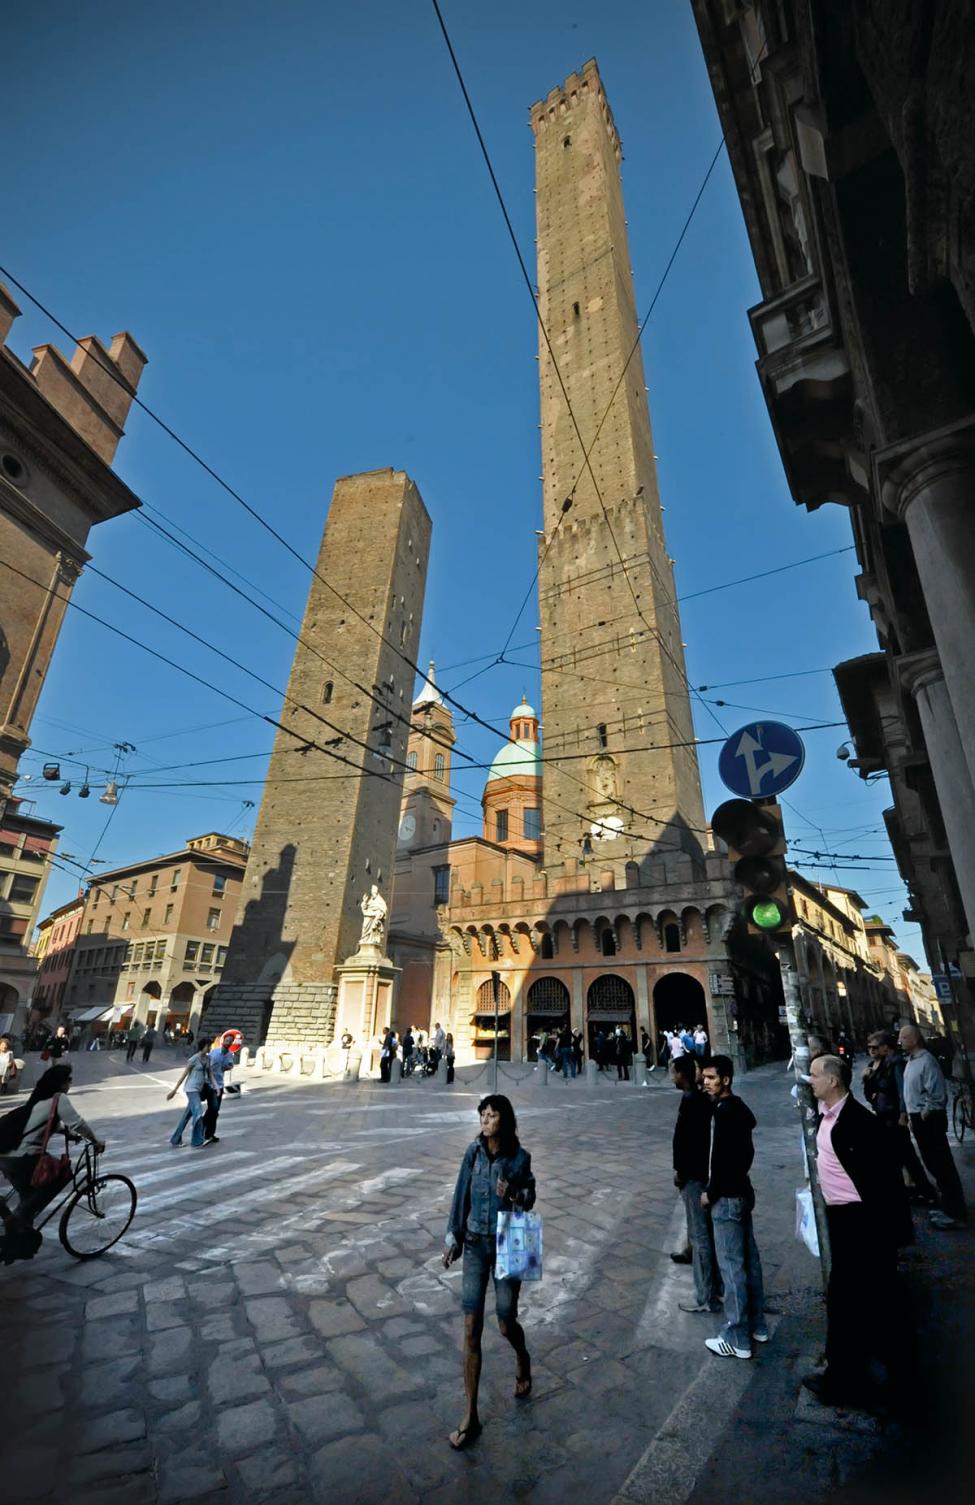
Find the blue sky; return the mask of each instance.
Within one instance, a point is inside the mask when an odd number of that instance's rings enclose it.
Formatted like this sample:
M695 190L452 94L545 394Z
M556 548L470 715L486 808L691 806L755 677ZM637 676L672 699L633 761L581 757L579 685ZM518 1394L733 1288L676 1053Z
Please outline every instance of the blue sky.
M24 8L7 23L5 265L77 335L130 329L150 357L139 394L307 557L315 557L335 476L390 465L410 471L435 522L422 646L450 687L479 666L449 667L501 648L532 575L540 502L534 317L428 0L303 1L79 6L51 0L40 27ZM644 347L668 541L682 594L851 545L848 517L840 506L809 515L790 500L757 379L746 311L759 294L730 171L722 154L648 327ZM688 0L619 0L613 7L572 0L502 0L490 7L444 0L444 11L526 260L533 260L533 159L527 107L595 55L624 143L624 184L638 301L647 307L721 134ZM260 780L264 760L189 769L203 759L270 752L268 728L70 611L33 728L35 773L48 753L111 769L118 740L139 748L123 765L133 779L98 849L110 865L175 848L189 835L214 828L248 834L258 783L202 787L202 780ZM693 685L760 680L705 692L734 704L694 710L700 737L772 713L794 724L842 718L830 675L819 671L877 644L854 587L855 556L849 551L762 582L688 600L682 618ZM133 412L116 468L134 490L300 619L309 575L144 416ZM97 566L284 689L294 643L132 516L97 528L89 543ZM888 785L864 786L834 755L845 729L809 733L806 771L788 796L790 836L812 847L872 855L867 869L838 875L895 923L905 898L880 823ZM276 714L276 697L89 573L75 598L255 707ZM458 692L479 714L503 724L522 691L539 697L534 648ZM110 812L41 785L37 812L64 823L63 848L86 862ZM67 342L15 291L24 311L7 342L24 359L38 342ZM476 829L482 773L458 778L458 834ZM458 722L460 746L489 761L498 743L470 722ZM700 748L707 809L724 797L712 744ZM71 896L72 878L54 874L47 907ZM530 603L513 642L532 643L536 612ZM900 942L922 959L917 930L899 922ZM187 787L136 790L154 780Z

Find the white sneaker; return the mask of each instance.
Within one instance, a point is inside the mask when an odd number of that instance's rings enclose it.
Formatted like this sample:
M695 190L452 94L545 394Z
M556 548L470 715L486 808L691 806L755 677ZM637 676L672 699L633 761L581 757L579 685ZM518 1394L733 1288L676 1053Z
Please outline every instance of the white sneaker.
M752 1357L751 1350L738 1348L729 1343L725 1338L719 1336L705 1340L705 1346L713 1353L719 1356L734 1357L739 1359L748 1360Z

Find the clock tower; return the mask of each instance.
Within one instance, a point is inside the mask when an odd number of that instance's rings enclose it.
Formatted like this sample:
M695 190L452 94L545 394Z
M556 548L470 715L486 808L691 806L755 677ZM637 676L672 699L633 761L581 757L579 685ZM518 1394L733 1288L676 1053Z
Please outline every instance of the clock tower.
M431 660L426 681L412 708L412 729L408 739L407 761L397 845L397 855L433 846L446 844L450 839L454 801L450 793L451 753L455 738L452 717L435 682L435 665Z

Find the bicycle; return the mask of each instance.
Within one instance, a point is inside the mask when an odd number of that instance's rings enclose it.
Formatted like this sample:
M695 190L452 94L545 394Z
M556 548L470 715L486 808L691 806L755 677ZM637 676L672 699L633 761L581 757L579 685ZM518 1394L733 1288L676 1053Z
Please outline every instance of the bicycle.
M966 1132L975 1130L975 1123L973 1119L972 1090L969 1082L957 1082L955 1086L955 1090L952 1108L952 1126L955 1137L959 1144L963 1143Z
M86 1260L98 1257L114 1246L125 1234L135 1213L138 1197L137 1189L128 1177L114 1172L103 1174L99 1172L99 1153L91 1141L84 1139L82 1152L75 1161L70 1178L43 1211L43 1215L32 1225L38 1234L61 1211L58 1229L59 1240L66 1251L76 1259ZM78 1137L65 1134L66 1145L78 1141Z

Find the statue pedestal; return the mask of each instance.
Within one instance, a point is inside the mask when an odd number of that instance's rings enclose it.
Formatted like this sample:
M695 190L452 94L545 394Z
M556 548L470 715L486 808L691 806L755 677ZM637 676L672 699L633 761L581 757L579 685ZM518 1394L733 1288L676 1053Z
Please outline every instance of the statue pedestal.
M335 969L338 991L334 1037L339 1040L347 1029L359 1047L367 1049L378 1033L389 1025L395 979L401 970L383 955L379 945L360 943L358 951Z

